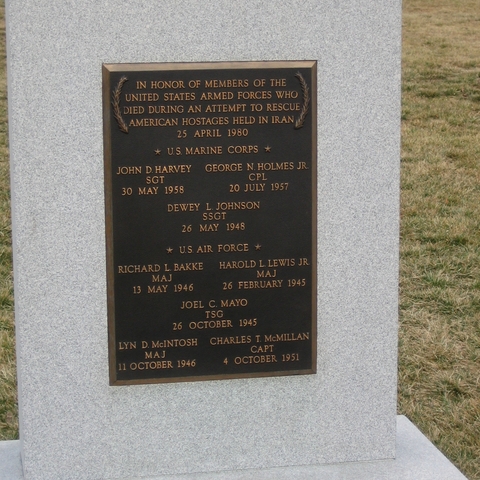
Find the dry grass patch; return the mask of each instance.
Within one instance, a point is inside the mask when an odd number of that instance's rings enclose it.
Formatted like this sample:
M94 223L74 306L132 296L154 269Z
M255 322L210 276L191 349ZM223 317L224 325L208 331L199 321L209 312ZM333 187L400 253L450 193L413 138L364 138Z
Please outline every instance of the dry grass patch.
M407 415L470 479L480 479L480 182L480 58L480 5L479 1L427 0L404 0L403 60L401 276L401 310L399 388L399 412Z
M13 305L12 258L11 243L9 177L7 126L6 70L5 40L4 1L0 1L0 8L0 440L13 439L18 438L18 422L15 353Z
M8 440L18 438L18 422L17 399L15 352L14 324L13 317L13 291L11 274L7 273L4 278L3 283L0 287L0 440ZM5 273L1 271L0 276ZM8 263L11 263L11 258Z

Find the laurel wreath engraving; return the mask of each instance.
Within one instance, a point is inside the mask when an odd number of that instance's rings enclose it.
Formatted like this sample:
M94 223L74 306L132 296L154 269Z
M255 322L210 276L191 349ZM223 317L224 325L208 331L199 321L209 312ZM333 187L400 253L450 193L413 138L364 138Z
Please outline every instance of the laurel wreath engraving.
M116 88L113 90L112 97L112 103L114 116L121 131L128 134L128 128L123 119L121 115L120 106L120 97L122 89L124 83L128 80L126 76L122 76Z
M303 125L309 109L310 99L309 93L309 89L301 73L297 72L295 76L299 81L301 85L303 97L303 105L299 116L294 125L295 129L300 129Z

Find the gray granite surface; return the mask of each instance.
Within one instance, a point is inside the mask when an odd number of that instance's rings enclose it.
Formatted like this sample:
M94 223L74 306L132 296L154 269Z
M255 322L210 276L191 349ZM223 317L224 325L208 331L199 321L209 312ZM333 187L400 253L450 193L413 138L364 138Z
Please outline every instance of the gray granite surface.
M145 480L277 480L453 480L467 479L440 451L436 449L422 433L404 416L397 416L396 458L391 460L363 462L351 462L339 464L303 466L256 470L232 471L153 477L141 477ZM20 446L18 440L9 442L0 442L0 480L23 480L20 458ZM128 480L142 480L138 477Z
M119 0L7 1L8 92L20 424L26 480L60 478L93 479L368 460L394 458L395 447L399 184L400 52L401 1L337 0L269 1ZM102 63L279 60L318 60L318 366L316 375L135 386L110 387L108 382L101 72Z

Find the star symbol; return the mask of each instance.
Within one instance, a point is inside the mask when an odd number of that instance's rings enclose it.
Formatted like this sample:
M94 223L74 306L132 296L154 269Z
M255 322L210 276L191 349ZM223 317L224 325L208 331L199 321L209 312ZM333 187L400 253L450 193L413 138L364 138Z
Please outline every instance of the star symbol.
M256 245L255 246L256 251L257 250L261 250L261 246L262 245L258 244Z
M170 247L169 246L166 250L168 254L171 254L173 251L174 250Z
M265 152L268 153L272 152L271 151L271 147L269 146L265 146L267 147L263 147L265 148Z
M156 149L155 151L155 155L160 155L161 154L161 150L160 149Z

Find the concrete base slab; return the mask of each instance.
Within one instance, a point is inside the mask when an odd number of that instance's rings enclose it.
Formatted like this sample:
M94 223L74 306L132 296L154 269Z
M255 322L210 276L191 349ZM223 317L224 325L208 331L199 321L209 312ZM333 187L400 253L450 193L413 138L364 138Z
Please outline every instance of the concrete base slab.
M22 480L24 479L22 470L20 449L20 441L16 440L17 441L4 441L0 442L0 480Z
M172 475L156 477L141 477L145 480L291 480L439 480L459 480L467 478L404 416L397 416L397 459L366 462L274 468L261 470L252 470L213 472L182 475ZM0 443L0 480L25 480L22 473L19 441L5 441ZM128 480L141 480L131 478Z

